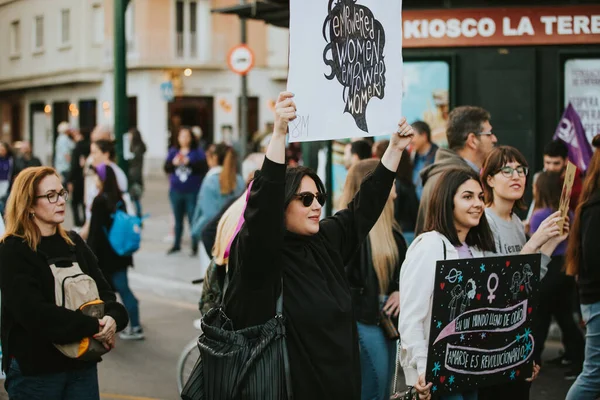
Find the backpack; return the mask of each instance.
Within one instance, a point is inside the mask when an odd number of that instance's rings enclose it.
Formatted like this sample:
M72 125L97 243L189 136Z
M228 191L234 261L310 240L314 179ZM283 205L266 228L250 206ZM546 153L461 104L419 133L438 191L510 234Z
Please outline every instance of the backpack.
M93 278L83 272L76 258L74 250L70 257L59 257L51 258L38 250L46 259L54 277L55 289L55 299L56 305L74 311L78 310L84 314L99 319L104 316L104 303L100 298L96 283ZM101 343L92 337L88 337L78 342L67 344L53 344L66 357L88 361L98 361L102 355L109 352Z
M129 214L117 206L115 213L111 215L113 223L110 229L107 233L108 240L113 250L120 256L131 256L140 248L141 240L141 225L144 218Z
M221 266L216 263L213 257L206 271L205 277L203 281L203 285L201 297L199 303L199 309L202 315L205 315L211 309L219 306L222 302L222 295L226 272L226 266Z

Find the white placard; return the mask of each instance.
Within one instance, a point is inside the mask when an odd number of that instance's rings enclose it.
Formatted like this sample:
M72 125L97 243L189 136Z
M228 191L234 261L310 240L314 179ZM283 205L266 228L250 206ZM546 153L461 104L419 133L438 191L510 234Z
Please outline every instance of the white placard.
M600 132L600 59L570 59L565 64L565 108L570 101L580 118L588 139L591 143L592 138Z
M310 141L369 136L388 135L396 130L401 114L402 90L402 45L401 0L290 0L290 45L288 90L295 94L298 118L289 124L290 141Z

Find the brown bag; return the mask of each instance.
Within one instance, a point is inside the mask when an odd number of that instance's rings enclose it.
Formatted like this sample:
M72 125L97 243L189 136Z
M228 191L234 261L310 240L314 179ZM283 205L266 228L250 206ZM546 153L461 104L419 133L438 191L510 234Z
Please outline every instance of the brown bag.
M382 310L380 313L380 325L384 332L385 336L389 339L394 341L399 339L399 334L398 330L396 326L392 321L390 316L388 315Z

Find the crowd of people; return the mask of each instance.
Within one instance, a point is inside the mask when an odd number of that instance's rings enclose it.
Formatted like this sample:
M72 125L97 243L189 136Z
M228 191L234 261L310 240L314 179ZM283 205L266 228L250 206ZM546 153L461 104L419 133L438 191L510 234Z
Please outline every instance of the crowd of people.
M197 254L201 243L212 257L199 306L203 313L222 304L222 310L239 331L263 324L275 315L276 305L281 299L285 321L286 360L292 376L280 393L300 399L343 398L370 400L390 399L398 360L406 383L418 399L431 399L434 393L425 378L437 261L519 254L541 254L540 301L533 331L536 343L532 375L522 380L440 396L445 400L529 399L530 385L544 369L544 362L567 366L564 379L574 380L567 399L595 399L600 394L598 338L600 334L600 259L597 247L600 219L600 134L594 138L595 153L587 171L577 171L567 219L560 216L559 206L569 153L563 141L551 141L544 149L544 169L533 175L528 161L517 148L501 145L492 128L490 114L480 107L460 106L450 111L446 128L447 148L433 144L428 124L402 118L387 140L353 139L346 147L344 157L348 173L336 214L324 217L327 194L321 177L288 151L286 135L289 122L297 118L293 95L284 91L277 100L273 130L263 152L255 152L239 161L234 145L201 143L191 127L180 127L164 163L172 209L174 240L167 254L181 252L185 218L190 228L192 256ZM7 231L0 241L0 288L2 292L2 342L7 393L14 399L98 399L97 359L77 360L60 353L58 345L93 339L109 350L114 346L117 331L122 339L144 339L138 301L128 285L127 270L134 264L131 255L118 254L106 235L116 211L142 216L144 143L138 129L130 130L130 159L127 174L115 162L114 139L109 129L97 126L88 138L65 123L59 124L53 168L41 166L26 142L21 143L16 157L6 143L0 143L0 198ZM90 316L58 304L53 270L62 264L92 278L104 308L102 315ZM564 350L558 360L542 361L543 346L554 317L561 331ZM62 228L69 198L78 234ZM525 191L532 183L533 201L528 205Z

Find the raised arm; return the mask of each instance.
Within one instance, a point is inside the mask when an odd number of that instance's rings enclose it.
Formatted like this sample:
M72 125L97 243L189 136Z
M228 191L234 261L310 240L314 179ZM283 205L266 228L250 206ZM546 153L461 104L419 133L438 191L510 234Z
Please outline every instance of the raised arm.
M285 174L286 169L285 160L285 139L289 122L296 118L296 108L292 99L293 93L283 92L279 96L276 106L274 131L267 150L265 160L260 171L254 180L244 215L245 223L238 236L232 253L234 264L241 265L241 272L243 280L251 280L261 284L266 275L275 276L280 275L281 267L281 252L285 230L284 217L285 213L284 206Z
M348 208L337 213L332 217L325 219L321 224L321 229L324 236L333 246L340 251L344 260L344 264L348 264L355 252L377 221L389 197L403 150L410 142L414 133L411 127L403 117L398 125L398 130L391 135L390 143L379 164L371 174L364 180L352 201L348 204Z

